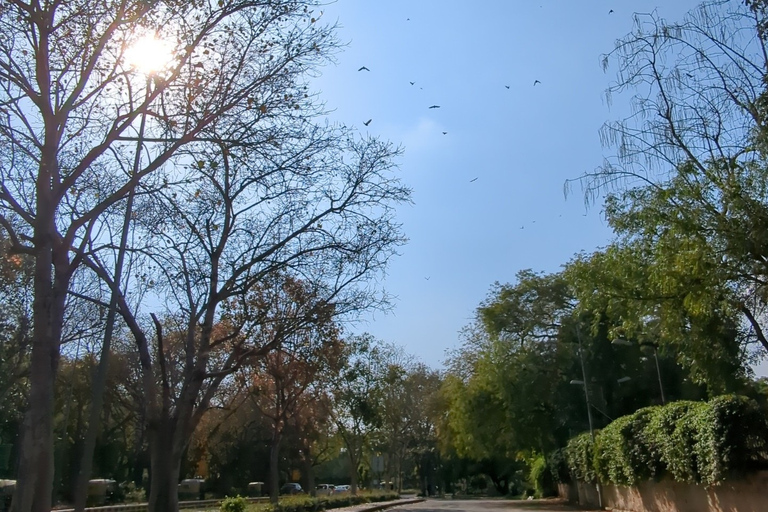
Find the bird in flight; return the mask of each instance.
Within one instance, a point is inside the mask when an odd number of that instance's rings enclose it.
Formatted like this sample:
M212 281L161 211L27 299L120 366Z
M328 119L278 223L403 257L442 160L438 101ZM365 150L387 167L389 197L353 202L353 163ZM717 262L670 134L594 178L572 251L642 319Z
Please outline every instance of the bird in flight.
M510 89L510 86L509 85L505 85L506 90L507 89Z
M538 79L536 80L535 80L533 84L534 86L541 83Z
M428 108L430 109L434 109L439 108L441 107L438 105L432 105Z
M427 277L424 277L425 280L430 280L431 276Z
M474 182L478 180L478 177L476 177L472 179L471 178L470 183Z
M359 68L358 71L370 71L367 67L363 66Z
M442 134L445 135L449 132L446 131L443 131Z
M611 14L615 12L613 11L615 10L611 9L608 14Z
M363 123L366 127L367 126L371 123L372 119L369 119L369 120Z
M416 83L413 81L408 82L411 84L409 85L413 85Z

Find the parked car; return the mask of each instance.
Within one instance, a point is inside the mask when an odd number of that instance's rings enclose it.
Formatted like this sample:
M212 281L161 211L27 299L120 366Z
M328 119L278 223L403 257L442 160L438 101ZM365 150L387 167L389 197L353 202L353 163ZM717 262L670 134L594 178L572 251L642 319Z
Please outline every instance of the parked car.
M280 494L282 495L289 494L287 495L300 494L303 490L299 483L285 483L280 489Z
M326 495L330 495L334 494L335 488L335 486L331 484L320 484L316 486L316 495L321 496Z
M348 485L336 485L334 491L336 493L346 493L350 491L350 486Z

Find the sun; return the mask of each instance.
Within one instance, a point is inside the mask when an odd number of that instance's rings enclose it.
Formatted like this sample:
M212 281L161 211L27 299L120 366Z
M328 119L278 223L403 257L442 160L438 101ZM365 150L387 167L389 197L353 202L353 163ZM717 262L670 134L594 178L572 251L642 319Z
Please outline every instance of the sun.
M162 70L172 61L172 50L170 45L165 41L159 38L153 33L142 36L136 40L126 51L126 59L129 64L141 72L148 75Z

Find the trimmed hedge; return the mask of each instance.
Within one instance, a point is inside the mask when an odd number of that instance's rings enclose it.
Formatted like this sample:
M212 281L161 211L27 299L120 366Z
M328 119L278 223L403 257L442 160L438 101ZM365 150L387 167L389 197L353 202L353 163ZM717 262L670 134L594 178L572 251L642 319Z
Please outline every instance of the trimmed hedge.
M669 475L676 481L712 485L719 484L731 474L768 468L768 419L755 401L743 396L726 395L704 402L676 402L660 407L648 407L614 421L596 434L594 444L588 432L571 439L565 449L568 468L575 479L591 483L599 480L629 487L643 480Z
M329 509L347 507L361 504L397 500L400 494L391 492L385 493L365 493L357 495L343 494L345 495L334 495L317 497L313 498L309 496L294 496L281 498L278 504L260 504L251 506L248 511L257 512L317 512Z
M570 470L575 480L591 483L596 482L596 474L593 461L594 457L595 449L591 434L589 432L585 432L571 439L568 443L565 450L566 459Z

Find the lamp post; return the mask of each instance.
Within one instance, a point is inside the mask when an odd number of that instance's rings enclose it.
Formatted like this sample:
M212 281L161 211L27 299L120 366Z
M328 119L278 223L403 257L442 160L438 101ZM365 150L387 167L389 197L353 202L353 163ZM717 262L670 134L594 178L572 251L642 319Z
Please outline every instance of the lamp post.
M641 349L645 347L652 347L655 363L662 405L665 405L666 401L663 386L658 355L658 344L651 342L641 342L639 345ZM616 338L611 343L612 345L629 346L633 346L634 342L621 338Z
M587 384L588 380L583 357L583 348L578 323L576 326L576 331L579 349L579 357L583 380L571 380L569 384L576 385L583 385L587 410L588 421L590 434L593 445L594 445L595 439L592 415ZM602 499L601 486L599 480L596 481L596 487L598 498L598 505L602 510Z

